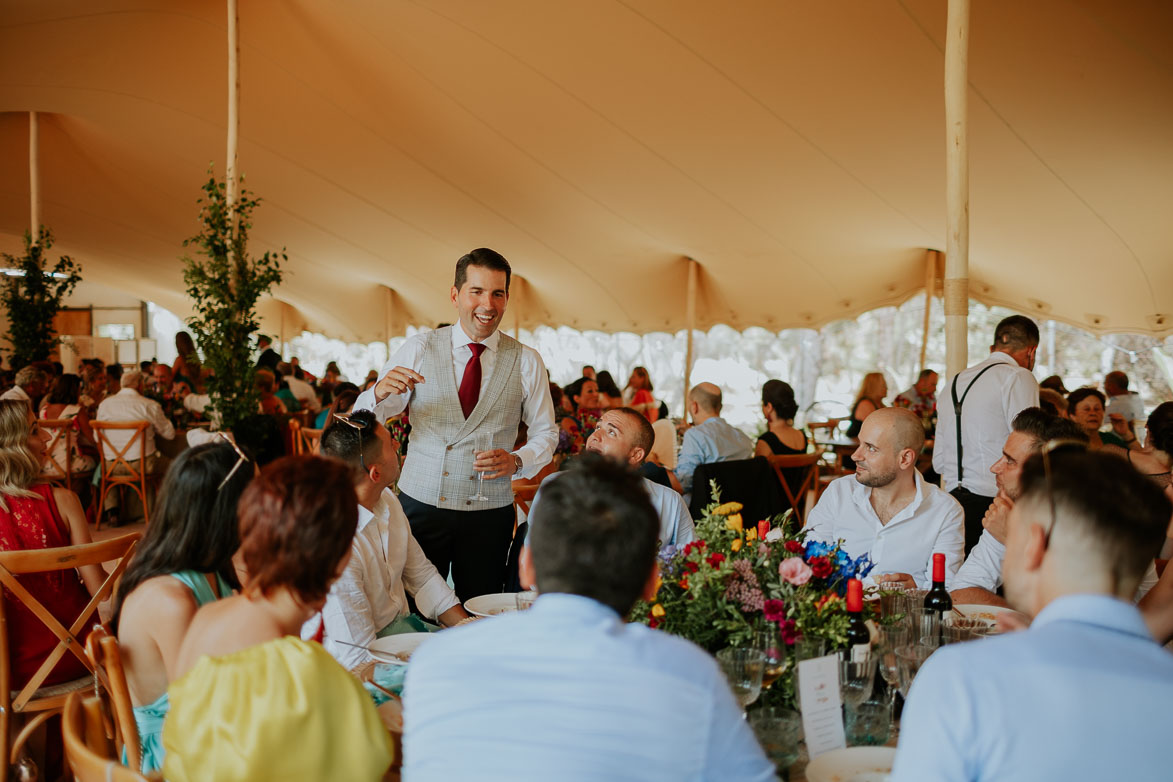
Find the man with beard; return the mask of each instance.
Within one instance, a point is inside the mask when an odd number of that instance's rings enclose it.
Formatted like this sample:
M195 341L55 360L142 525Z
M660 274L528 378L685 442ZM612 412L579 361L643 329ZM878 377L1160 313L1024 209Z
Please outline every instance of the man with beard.
M925 438L921 419L905 408L881 408L865 418L859 437L860 445L852 456L857 466L857 473L833 480L809 515L807 539L832 543L843 538L843 550L855 559L867 553L875 564L874 575L864 581L924 590L931 585L933 553L945 553L947 580L956 573L962 561L964 541L963 511L959 503L945 492L923 480L915 466Z

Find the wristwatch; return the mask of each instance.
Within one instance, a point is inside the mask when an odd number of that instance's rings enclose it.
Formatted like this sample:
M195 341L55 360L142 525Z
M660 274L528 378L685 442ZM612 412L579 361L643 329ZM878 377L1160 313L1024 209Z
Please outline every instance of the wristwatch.
M523 466L523 462L521 458L518 454L514 453L515 454L511 454L513 458L515 466L514 474L516 474L522 470Z

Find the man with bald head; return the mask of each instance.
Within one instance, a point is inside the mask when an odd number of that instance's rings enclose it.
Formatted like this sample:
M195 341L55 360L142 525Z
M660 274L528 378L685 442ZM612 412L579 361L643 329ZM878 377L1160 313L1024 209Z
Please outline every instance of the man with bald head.
M722 404L722 393L719 386L706 382L696 385L689 393L688 410L694 424L684 435L676 471L686 496L691 494L693 473L700 464L746 459L753 457L754 444L746 435L726 422L720 415Z
M933 553L945 553L947 585L960 566L964 551L964 515L961 505L947 493L924 480L915 467L925 439L921 419L905 408L879 408L865 419L859 437L860 445L853 455L858 471L831 482L808 517L807 539L832 543L843 538L843 549L854 559L867 553L876 565L868 581L924 589L931 585Z

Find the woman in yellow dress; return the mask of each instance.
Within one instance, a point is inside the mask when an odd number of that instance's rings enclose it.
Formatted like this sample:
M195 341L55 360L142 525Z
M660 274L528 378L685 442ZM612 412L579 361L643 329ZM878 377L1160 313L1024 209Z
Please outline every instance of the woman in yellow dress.
M172 782L256 780L380 780L394 758L390 736L365 689L317 643L300 640L300 627L323 606L330 586L344 569L357 523L357 501L349 468L341 462L310 456L283 458L269 465L247 488L239 503L241 554L249 575L242 593L204 606L196 614L180 648L177 666L180 676L169 688L170 711L163 728L164 778Z

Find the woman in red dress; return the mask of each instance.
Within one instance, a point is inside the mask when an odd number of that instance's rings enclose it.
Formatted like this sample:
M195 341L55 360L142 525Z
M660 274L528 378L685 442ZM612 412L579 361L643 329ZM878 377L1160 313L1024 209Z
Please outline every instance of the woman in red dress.
M25 401L1 400L0 405L0 550L9 551L44 549L90 543L91 537L80 502L74 492L37 482L48 437L37 427L37 420ZM67 626L75 620L105 579L101 568L95 565L78 569L21 575L18 581L51 613ZM13 688L23 687L58 643L58 638L23 604L5 591L3 598L6 618ZM67 653L42 685L49 685L84 677L88 671L74 655Z

